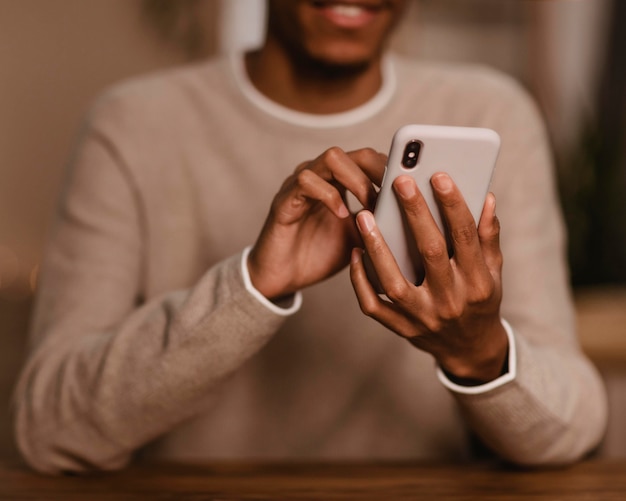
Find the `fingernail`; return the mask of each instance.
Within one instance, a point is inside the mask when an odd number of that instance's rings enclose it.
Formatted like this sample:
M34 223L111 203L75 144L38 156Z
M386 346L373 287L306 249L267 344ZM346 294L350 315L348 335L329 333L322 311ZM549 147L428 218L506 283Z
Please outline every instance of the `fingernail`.
M362 234L368 234L372 232L375 226L373 215L368 211L361 211L357 216L356 220L359 229Z
M489 194L488 192L488 200L490 201L492 212L493 210L493 212L495 216L496 208L496 199L494 194L490 192Z
M396 179L395 183L396 190L399 195L404 199L408 199L416 195L416 187L415 183L413 179L407 176L401 176Z
M433 185L439 192L446 193L451 191L453 185L451 180L448 175L443 173L439 173L434 175L431 179Z
M338 216L343 219L344 218L348 217L350 214L349 210L348 209L345 205L342 204L339 208L338 211Z
M358 248L353 248L351 256L351 260L352 264L358 264L360 260L362 251Z

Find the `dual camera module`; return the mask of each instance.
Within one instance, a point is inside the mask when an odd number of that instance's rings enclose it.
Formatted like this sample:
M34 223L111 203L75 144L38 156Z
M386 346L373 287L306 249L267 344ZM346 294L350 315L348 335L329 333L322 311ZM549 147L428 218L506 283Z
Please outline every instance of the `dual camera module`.
M406 144L403 154L402 159L402 165L406 168L412 168L416 166L419 160L420 153L423 145L421 141L417 140L412 140Z

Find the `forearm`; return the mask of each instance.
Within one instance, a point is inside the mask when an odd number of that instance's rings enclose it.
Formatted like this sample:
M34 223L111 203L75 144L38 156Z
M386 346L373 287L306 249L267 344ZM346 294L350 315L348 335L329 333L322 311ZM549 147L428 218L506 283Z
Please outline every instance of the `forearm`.
M516 373L512 381L484 393L472 394L454 393L470 426L492 450L505 460L525 465L565 464L579 459L599 444L605 430L607 415L607 403L604 389L599 375L591 363L572 346L540 346L530 343L520 336L515 336Z
M258 350L281 324L282 317L268 310L244 288L238 255L211 269L192 289L171 294L145 304L114 329L104 332L49 332L28 361L17 388L15 404L17 441L24 456L37 469L48 472L77 471L94 468L109 469L123 466L137 448L181 422L209 403L212 389Z

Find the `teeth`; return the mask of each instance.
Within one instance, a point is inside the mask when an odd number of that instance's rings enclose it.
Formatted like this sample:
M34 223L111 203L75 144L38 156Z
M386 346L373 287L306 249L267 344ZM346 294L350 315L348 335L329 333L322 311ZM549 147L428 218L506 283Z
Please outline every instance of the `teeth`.
M338 15L348 17L355 18L361 15L365 11L361 6L345 5L340 4L338 5L334 5L330 8Z

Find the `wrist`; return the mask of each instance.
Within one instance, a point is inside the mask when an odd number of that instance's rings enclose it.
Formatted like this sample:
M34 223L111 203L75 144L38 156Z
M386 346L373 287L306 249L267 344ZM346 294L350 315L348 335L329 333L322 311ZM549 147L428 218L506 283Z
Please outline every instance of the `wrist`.
M489 335L489 342L484 344L474 356L465 356L461 358L452 358L438 363L446 376L454 383L464 386L476 386L485 384L500 377L508 372L509 350L509 341L506 331L501 322L498 321Z
M250 277L249 256L252 246L245 248L242 254L241 265L241 272L245 288L262 304L267 308L277 314L283 316L287 316L296 312L300 309L302 302L302 296L300 292L296 292L287 296L283 296L280 300L274 300L267 297L255 287Z
M258 260L255 252L255 248L251 247L247 253L245 264L247 268L247 274L253 288L260 294L270 301L276 304L287 303L291 301L297 290L287 290L287 287L282 287L276 278L279 274L278 271L268 272L262 266L258 265Z

